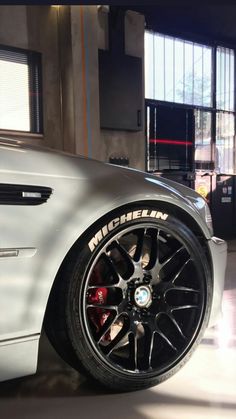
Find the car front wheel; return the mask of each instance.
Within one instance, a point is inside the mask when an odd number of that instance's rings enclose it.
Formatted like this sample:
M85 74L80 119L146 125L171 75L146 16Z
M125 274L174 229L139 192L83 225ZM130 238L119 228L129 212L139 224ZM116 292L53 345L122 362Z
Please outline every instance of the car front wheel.
M116 391L128 391L146 388L157 384L171 376L185 363L200 340L208 321L212 292L212 285L207 260L203 250L194 234L181 222L173 216L148 207L132 207L114 213L101 220L82 240L77 243L60 271L50 298L46 318L46 329L53 344L66 361L102 384Z

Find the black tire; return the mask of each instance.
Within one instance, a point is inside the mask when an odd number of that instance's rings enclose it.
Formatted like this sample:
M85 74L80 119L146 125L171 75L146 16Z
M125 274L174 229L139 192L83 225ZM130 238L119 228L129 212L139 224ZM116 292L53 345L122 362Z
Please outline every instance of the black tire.
M147 388L162 382L174 374L188 359L199 342L207 325L210 311L212 295L212 282L206 256L195 235L181 222L167 213L163 213L146 206L134 206L111 213L102 219L75 245L61 268L50 296L45 318L45 328L49 338L57 351L69 364L110 389L118 391L129 391Z

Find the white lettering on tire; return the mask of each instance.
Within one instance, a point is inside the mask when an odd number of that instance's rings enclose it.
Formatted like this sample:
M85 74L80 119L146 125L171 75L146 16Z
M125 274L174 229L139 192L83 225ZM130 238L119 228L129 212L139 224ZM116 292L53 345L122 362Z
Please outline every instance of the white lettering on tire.
M147 209L141 209L130 212L129 212L120 216L115 218L101 228L92 238L89 242L88 245L91 252L93 252L98 245L106 235L117 227L130 221L142 218L147 218L147 217L165 220L168 218L168 214L158 211Z

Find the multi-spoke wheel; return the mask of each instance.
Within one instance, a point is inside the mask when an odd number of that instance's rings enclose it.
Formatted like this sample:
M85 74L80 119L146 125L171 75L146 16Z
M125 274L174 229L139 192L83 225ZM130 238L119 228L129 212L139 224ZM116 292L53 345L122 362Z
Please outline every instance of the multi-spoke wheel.
M69 263L63 269L63 275L58 282L61 291L60 312L64 312L64 320L60 320L60 330L64 329L64 344L67 348L63 355L75 368L80 363L88 374L111 388L119 390L131 390L148 387L166 379L176 371L187 359L199 340L207 322L209 311L212 288L206 257L195 236L182 223L170 216L165 221L150 217L132 220L116 227L101 240L93 251L87 246L95 232L104 226L104 220L83 244L82 251L75 248ZM54 318L59 313L54 307ZM66 285L61 285L66 276Z

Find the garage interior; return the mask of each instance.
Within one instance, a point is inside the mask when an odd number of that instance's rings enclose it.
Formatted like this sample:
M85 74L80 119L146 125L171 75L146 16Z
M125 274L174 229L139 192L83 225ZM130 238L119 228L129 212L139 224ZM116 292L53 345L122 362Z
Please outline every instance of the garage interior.
M37 375L0 384L0 410L4 418L8 415L19 418L46 417L109 417L115 410L117 418L124 417L140 419L149 418L234 418L236 409L236 322L236 289L234 281L236 242L236 189L235 124L236 98L235 92L236 70L235 56L236 34L235 22L236 6L231 2L213 2L203 5L158 0L155 6L107 6L57 5L37 6L0 6L0 109L0 136L91 158L110 163L146 171L155 175L169 178L193 188L206 198L211 208L215 234L228 240L228 262L223 303L223 315L217 326L207 331L202 343L188 364L178 374L159 386L149 390L131 394L109 394L94 386L69 367L57 356L44 335L41 344L39 369ZM18 116L15 110L16 100L23 110ZM15 97L16 86L19 87L19 96Z

